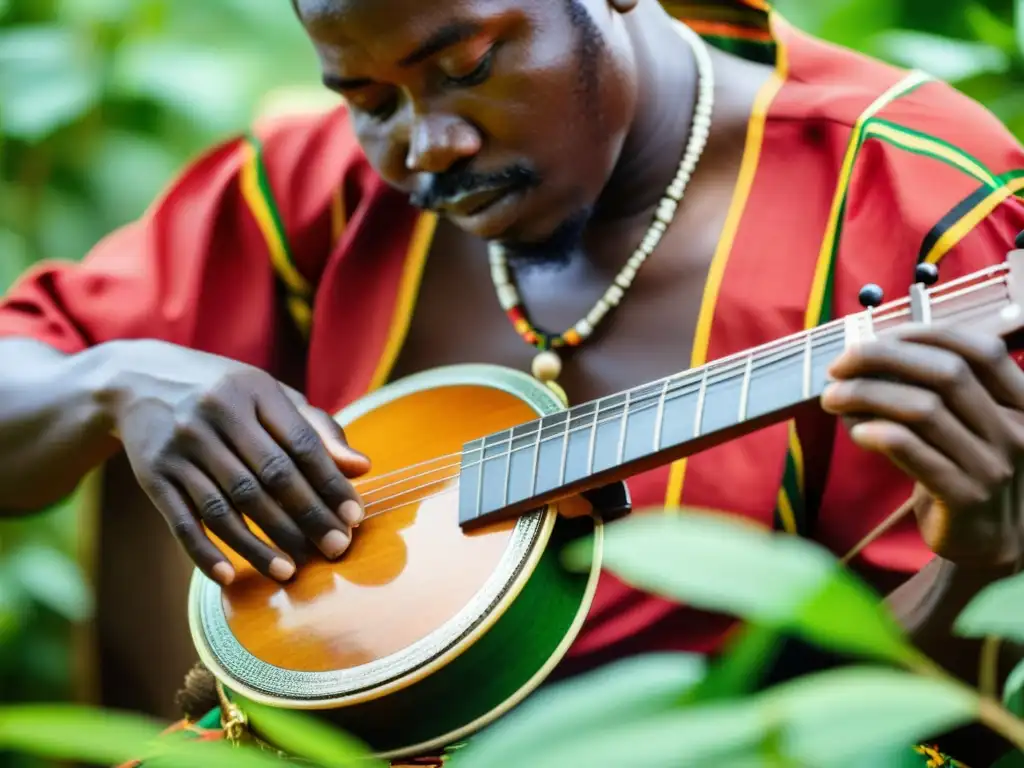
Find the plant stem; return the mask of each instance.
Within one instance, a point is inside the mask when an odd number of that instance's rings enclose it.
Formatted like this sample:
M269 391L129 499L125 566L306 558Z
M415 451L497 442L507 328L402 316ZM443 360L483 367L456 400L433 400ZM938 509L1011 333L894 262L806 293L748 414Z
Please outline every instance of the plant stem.
M1019 749L1024 753L1024 721L1017 718L994 699L982 697L979 700L979 720L988 727L1015 745Z
M939 679L956 686L976 697L978 704L978 720L988 728L1001 736L1024 752L1024 720L1019 719L1006 709L992 696L979 694L977 690L951 675L925 655L915 653L904 662L908 670L923 676Z
M1001 645L1001 639L994 636L989 636L984 639L981 649L979 664L979 689L983 697L994 699L998 698L998 679L999 657Z
M903 662L904 666L907 670L923 676L943 680L949 682L954 682L959 685L964 685L961 681L952 676L944 669L927 655L918 651L912 647L913 653Z

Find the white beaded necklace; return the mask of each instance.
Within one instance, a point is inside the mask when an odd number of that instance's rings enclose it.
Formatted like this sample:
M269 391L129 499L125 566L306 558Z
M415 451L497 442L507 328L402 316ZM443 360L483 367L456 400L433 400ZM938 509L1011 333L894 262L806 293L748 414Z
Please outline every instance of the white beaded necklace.
M510 275L505 250L500 244L490 243L489 250L492 278L500 304L509 316L516 330L526 341L540 350L533 360L531 368L535 377L553 387L565 399L555 382L561 372L561 359L553 348L581 345L598 325L621 301L640 268L655 249L672 221L705 147L711 127L714 98L714 72L708 48L703 39L684 24L677 22L676 27L680 34L689 44L694 54L698 73L697 100L692 119L687 147L676 174L658 205L654 218L641 242L606 292L596 303L588 314L571 328L559 336L551 336L532 327L526 317L518 291Z

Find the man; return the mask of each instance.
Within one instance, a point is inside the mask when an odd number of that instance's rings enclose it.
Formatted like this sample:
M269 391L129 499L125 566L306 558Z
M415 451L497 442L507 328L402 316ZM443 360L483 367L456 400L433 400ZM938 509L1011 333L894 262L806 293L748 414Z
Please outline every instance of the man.
M877 283L889 299L905 295L919 262L940 264L944 281L1002 261L1024 223L1024 208L1012 194L1024 184L1024 151L992 115L944 85L833 47L794 31L760 0L697 4L628 0L457 0L295 0L297 13L319 54L325 81L346 103L325 117L286 119L219 146L191 165L142 219L109 236L81 265L44 265L24 277L0 307L0 507L27 512L60 498L94 465L124 449L137 477L195 563L213 579L229 584L235 573L198 524L200 520L270 579L287 580L313 553L341 557L363 512L349 481L369 465L326 416L357 397L403 375L452 362L490 362L528 370L538 349L557 346L560 358L542 357L536 373L556 380L571 402L595 399L859 310L860 286ZM923 648L965 676L977 666L977 648L948 638L951 619L981 587L1011 572L1020 554L1020 512L999 505L1024 445L1024 377L998 339L970 332L926 330L846 352L820 410L630 480L634 506L710 506L822 542L842 556L912 497L915 513L860 550L852 565L884 591ZM630 654L666 648L714 652L730 624L636 592L609 576L603 579L588 623L557 675L564 677ZM267 546L244 530L243 514L260 523L275 545ZM713 44L708 52L672 15Z

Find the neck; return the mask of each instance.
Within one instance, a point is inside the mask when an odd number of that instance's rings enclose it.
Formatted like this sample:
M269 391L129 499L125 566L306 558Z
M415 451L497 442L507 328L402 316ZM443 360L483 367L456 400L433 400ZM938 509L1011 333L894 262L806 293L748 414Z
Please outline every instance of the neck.
M634 120L622 148L619 161L594 209L594 223L633 218L648 213L656 206L676 172L685 150L696 99L697 71L692 53L675 28L676 21L657 4L645 2L624 18L635 56L636 71L641 73Z
M797 334L628 391L553 413L533 422L468 443L462 454L460 478L460 523L465 527L523 513L567 496L590 490L694 453L789 417L795 409L820 397L829 380L828 368L850 344L857 344L892 331L907 323L956 323L1005 337L1019 333L1024 324L1024 281L998 264L926 292L922 284L913 285L910 297ZM1024 269L1024 250L1012 252L1010 270Z

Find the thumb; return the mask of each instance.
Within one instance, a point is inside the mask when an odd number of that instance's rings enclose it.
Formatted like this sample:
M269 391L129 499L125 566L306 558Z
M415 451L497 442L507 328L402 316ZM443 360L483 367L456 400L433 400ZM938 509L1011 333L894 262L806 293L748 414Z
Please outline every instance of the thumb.
M347 477L356 477L364 474L370 470L371 465L370 459L364 454L351 447L348 443L343 429L337 422L322 411L307 406L300 409L303 415L313 427L320 437L331 456Z

